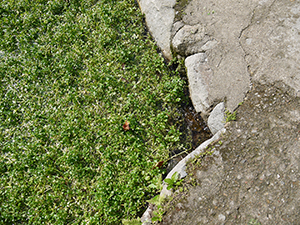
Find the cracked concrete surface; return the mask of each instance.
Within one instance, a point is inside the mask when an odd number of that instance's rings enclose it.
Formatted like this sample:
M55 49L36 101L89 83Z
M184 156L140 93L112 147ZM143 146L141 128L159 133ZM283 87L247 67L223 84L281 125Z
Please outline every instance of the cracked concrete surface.
M300 170L300 98L295 96L293 90L282 82L277 82L263 85L254 83L253 89L247 96L244 103L237 110L237 120L227 124L225 135L218 140L221 141L210 146L214 152L212 156L206 156L201 159L201 166L194 164L187 165L189 174L184 183L185 192L178 192L173 196L173 200L166 205L166 211L161 224L183 225L208 224L255 224L275 224L299 224L300 218L300 209L299 205L300 197ZM194 181L194 185L188 184Z
M176 0L140 0L139 3L146 18L147 24L151 33L167 59L172 59L171 49L175 54L185 57L200 53L206 53L209 66L213 73L212 78L205 88L209 95L206 102L202 104L210 106L203 108L194 103L195 107L205 118L215 105L224 101L228 110L233 111L244 98L246 94L250 89L252 81L269 82L281 80L295 89L297 95L300 95L300 84L298 63L300 56L300 42L296 40L300 39L300 20L298 16L300 12L299 0L263 0L243 1L221 0L192 0L188 1L184 0L177 2L177 4L184 2L185 7L181 7L180 12L173 10L176 5ZM202 90L202 86L197 88L194 84L190 89ZM180 13L180 18L174 18Z
M201 168L196 168L193 179L197 179L199 183L182 194L175 195L175 201L171 202L172 208L168 210L163 218L162 224L242 224L258 222L265 224L297 224L300 219L299 201L300 197L299 187L300 117L299 108L300 86L300 0L189 0L179 0L180 12L175 12L176 17L171 27L169 43L174 53L185 58L190 85L190 94L195 108L204 115L208 115L214 106L221 102L225 102L225 107L231 111L235 110L240 102L245 102L238 110L238 120L228 125L223 143Z
M241 36L241 44L246 54L246 59L252 79L263 83L278 81L282 81L295 89L297 96L300 96L300 78L299 74L300 68L299 64L300 54L300 21L299 17L300 11L300 1L293 1L287 0L285 1L272 1L272 2L267 9L261 5L256 8L250 25L243 32Z
M206 88L209 94L208 101L209 107L202 111L203 115L209 113L212 107L222 101L226 101L226 108L232 112L244 98L246 93L250 90L251 82L250 75L248 71L248 65L245 59L245 53L240 43L240 38L242 30L250 24L254 8L256 7L256 3L252 1L246 4L244 2L221 0L207 1L191 0L184 11L184 15L182 18L182 24L193 26L200 24L204 27L206 36L208 36L211 41L213 40L216 44L210 48L206 49L201 46L198 50L198 52L205 52L207 56L209 66L213 72L212 79Z
M291 0L278 1L274 0L240 1L222 0L208 0L204 1L196 0L191 0L185 9L181 21L177 21L176 24L181 23L181 27L177 32L187 26L199 26L203 27L203 39L196 43L189 43L186 48L186 51L178 48L173 48L177 53L187 56L201 52L205 52L207 56L209 66L213 72L212 79L205 89L209 94L207 104L211 105L201 111L204 115L208 114L213 106L222 101L226 101L226 108L233 111L243 99L251 87L252 81L258 81L262 83L280 81L282 81L295 89L297 97L300 95L299 61L300 59L300 21L299 17L300 11L299 1ZM203 40L209 43L209 40L213 40L216 44L207 49L203 48ZM190 87L190 89L196 88L201 91L201 86L197 87ZM196 103L194 103L195 108L199 108ZM192 90L192 94L198 90ZM192 48L192 52L187 50Z

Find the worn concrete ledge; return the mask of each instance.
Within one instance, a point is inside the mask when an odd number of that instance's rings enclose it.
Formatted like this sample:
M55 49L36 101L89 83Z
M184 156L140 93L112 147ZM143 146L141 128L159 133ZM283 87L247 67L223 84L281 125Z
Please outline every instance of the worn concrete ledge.
M177 172L179 175L180 173L180 179L181 179L187 176L186 169L186 164L196 156L204 152L207 146L211 143L219 139L224 132L225 134L226 129L224 128L221 129L221 130L216 133L213 137L204 142L199 146L192 152L189 154L176 165L168 174L166 178L171 178L174 173ZM164 197L170 196L172 193L172 191L171 190L167 190L167 185L165 182L163 185L163 188L161 192L161 196Z
M150 33L155 40L158 46L161 50L163 54L166 59L171 60L172 58L172 53L170 48L171 36L171 31L173 23L175 16L175 11L173 7L175 6L177 0L137 0L137 1L142 12L145 15L146 23Z
M268 0L242 1L218 0L212 1L190 0L181 13L182 17L171 24L171 38L170 34L170 21L174 19L173 0L138 0L144 3L148 2L154 10L152 16L157 23L152 26L158 27L158 35L151 31L150 24L151 16L145 12L146 20L149 29L160 48L164 49L163 45L159 43L157 37L161 37L168 52L171 44L173 52L185 59L191 97L195 110L207 116L211 113L212 107L223 101L226 109L232 112L238 107L239 103L247 99L253 90L255 83L260 83L265 85L272 84L259 98L258 102L270 95L270 91L274 83L281 82L293 89L286 92L294 96L300 97L300 80L298 63L300 58L299 46L299 16L300 10L299 1L289 0L284 1ZM290 208L291 195L300 196L297 188L289 187L291 178L288 176L295 176L294 171L298 171L299 153L298 143L300 138L292 140L288 150L286 144L278 146L277 140L283 139L282 143L286 143L290 136L285 133L295 126L293 120L290 125L289 119L276 123L284 117L282 112L287 107L279 107L278 117L272 109L274 102L285 102L284 97L272 97L263 104L250 103L249 110L244 110L245 115L241 122L241 129L236 130L237 135L231 137L230 144L234 144L238 141L239 146L229 155L236 161L241 147L251 138L255 147L247 149L258 151L265 156L255 157L255 161L250 161L254 158L250 155L247 162L244 158L239 161L240 168L236 174L229 161L228 176L224 177L216 170L216 174L210 173L209 178L214 178L217 183L224 180L228 183L240 176L240 171L244 171L246 182L239 182L247 187L233 186L226 189L228 193L232 192L230 198L234 199L237 192L239 196L242 190L246 190L242 201L219 207L220 213L225 211L224 207L233 207L239 214L232 220L223 214L218 214L211 224L215 224L225 220L231 224L242 223L234 220L239 217L247 215L250 211L266 223L272 220L271 215L278 218L272 221L282 221L282 214L276 212L270 213L268 208L261 204L261 199L270 199L269 195L257 193L270 193L277 197L281 186L275 185L267 185L263 188L261 183L256 184L259 189L254 186L250 189L250 182L261 182L265 178L258 179L258 175L267 166L267 174L271 174L269 170L273 168L273 174L278 174L279 167L286 176L287 182L281 184L282 197L287 192L289 201L283 202L275 201L271 203L283 212L289 217L290 211L295 210L294 218L298 219L297 208ZM171 178L174 173L178 172L182 178L186 176L186 163L202 151L212 142L218 139L225 129L223 128L184 159L168 174L167 178ZM164 224L183 224L182 222L193 224L201 213L208 212L199 208L198 193L194 193L195 198L191 198L192 204L196 206L193 210L199 213L194 213L195 217L189 218L185 217L180 222L176 216L172 223L168 222ZM285 160L281 159L274 165L275 158L285 157L288 152L287 161L291 158L296 157L285 169L284 164ZM165 188L168 186L164 184L161 196L168 196L173 193ZM148 215L143 224L150 224L151 218L151 206L147 211ZM209 192L218 202L221 197L212 192L210 184ZM262 110L266 110L265 123L262 123L261 116ZM277 149L271 148L269 142L275 140ZM254 135L259 127L264 135ZM243 128L250 131L240 137ZM207 215L203 215L204 224L208 224ZM263 169L258 171L255 167L263 164ZM250 121L258 115L260 117L255 120L255 125ZM201 193L206 191L204 188L196 187ZM254 107L258 110L255 115L251 114ZM287 128L283 132L279 132L280 126ZM293 114L297 109L299 104L295 104ZM252 179L250 175L252 171L256 178ZM247 190L255 190L249 196ZM292 164L298 165L290 171ZM167 34L165 40L161 34ZM200 179L208 175L199 175ZM167 7L162 5L172 3ZM228 148L225 143L222 148ZM242 221L246 223L246 216ZM168 24L163 20L167 18ZM218 124L216 131L220 128ZM246 162L249 168L245 167ZM243 127L243 123L248 125ZM260 189L265 191L255 191ZM175 214L180 214L176 210ZM213 115L209 118L214 119ZM210 204L208 209L212 208ZM289 102L288 106L293 103ZM268 150L268 154L264 153ZM280 179L284 179L283 175Z
M177 172L179 175L180 173L180 179L184 178L187 174L186 171L186 167L187 163L198 155L204 152L208 145L213 142L219 139L223 133L227 132L225 128L223 128L217 132L213 137L204 142L199 146L192 152L189 154L176 165L168 174L166 178L171 178L173 174ZM150 204L149 206L143 215L142 218L143 225L147 225L152 224L151 221L151 216L153 209L153 205ZM171 190L167 190L167 185L164 181L162 190L160 196L163 198L170 196L173 192Z

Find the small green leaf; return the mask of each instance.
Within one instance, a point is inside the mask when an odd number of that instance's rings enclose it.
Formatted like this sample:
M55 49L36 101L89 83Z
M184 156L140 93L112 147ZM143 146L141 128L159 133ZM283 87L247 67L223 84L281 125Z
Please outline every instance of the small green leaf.
M172 185L174 183L173 179L167 178L164 180L167 184Z
M161 198L160 195L156 195L156 196L149 200L146 201L148 202L155 205L160 205Z
M167 190L169 190L173 188L172 184L171 186L170 184L168 187L167 185Z
M151 220L153 221L151 222L155 222L159 220L159 217L155 216L154 217L153 216Z
M158 187L154 184L151 184L147 187L155 189L156 188Z
M174 184L177 186L181 185L182 181L182 180L179 181Z
M178 172L176 172L172 175L171 179L175 182L179 179L179 175Z

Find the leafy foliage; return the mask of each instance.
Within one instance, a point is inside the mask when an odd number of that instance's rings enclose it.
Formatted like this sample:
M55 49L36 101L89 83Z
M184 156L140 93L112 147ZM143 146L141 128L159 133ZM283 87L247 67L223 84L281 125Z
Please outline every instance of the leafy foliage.
M164 181L168 184L167 189L168 190L169 190L177 186L180 186L183 180L184 179L180 179L180 174L177 172L176 172L170 177L172 178L166 178Z
M123 218L130 219L140 215L145 201L158 191L150 186L159 179L161 168L152 168L156 163L167 159L170 150L180 148L180 134L177 123L168 123L174 118L180 118L177 109L183 96L182 90L184 83L177 74L172 74L165 65L154 44L144 30L143 18L133 0L116 1L112 0L76 0L72 1L42 0L31 1L17 0L2 0L0 4L0 77L1 81L0 92L0 174L0 223L6 224L118 224ZM130 129L124 130L123 125L127 122Z
M167 199L159 194L158 194L151 199L146 202L150 202L148 203L155 205L155 210L153 211L153 215L151 219L152 222L157 222L157 221L161 222L162 220L163 214L165 213L162 203Z

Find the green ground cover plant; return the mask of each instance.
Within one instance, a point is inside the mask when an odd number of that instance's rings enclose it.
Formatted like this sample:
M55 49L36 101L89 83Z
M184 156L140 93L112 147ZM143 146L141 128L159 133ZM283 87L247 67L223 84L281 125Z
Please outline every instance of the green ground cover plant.
M177 186L180 186L182 184L183 180L184 179L180 179L180 174L177 172L175 172L172 176L171 178L166 178L164 181L168 184L167 189L168 190L169 190Z
M145 202L157 193L156 183L162 172L161 168L154 166L159 162L168 160L170 150L185 148L180 142L180 115L177 110L183 98L183 82L178 74L169 70L150 37L145 30L141 13L133 0L64 0L0 0L0 7L0 136L0 224L120 224L122 219L130 219L138 217L145 208Z
M235 121L236 119L236 112L235 110L232 114L229 110L226 110L225 113L225 119L226 117L225 121L226 123L231 121Z

